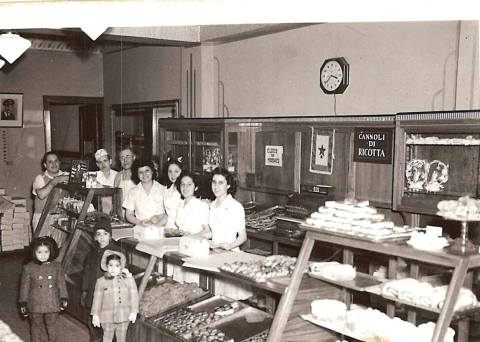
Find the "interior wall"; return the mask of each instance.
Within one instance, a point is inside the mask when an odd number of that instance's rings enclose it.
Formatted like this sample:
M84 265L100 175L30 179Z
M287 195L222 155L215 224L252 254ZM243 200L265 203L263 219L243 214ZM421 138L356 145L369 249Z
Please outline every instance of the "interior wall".
M346 23L336 24L320 24L215 46L214 57L218 59L220 79L214 81L224 84L224 105L231 117L254 116L278 116L301 115L308 116L346 114L387 114L405 111L419 111L469 109L456 107L456 100L459 36L461 22L455 21L437 22ZM350 84L345 93L333 96L324 94L319 85L319 69L326 58L345 57L350 66ZM471 57L462 61L462 66L472 74L478 73L477 51L472 46L470 51L462 55ZM478 23L472 22L477 30L466 30L473 35L468 38L478 42ZM216 113L202 113L202 116L216 116ZM464 92L471 92L472 86ZM222 103L217 107L222 108Z
M110 109L111 105L118 104L180 99L181 93L181 47L173 47L146 46L108 53L104 54L103 64L105 91L105 118L104 123L105 147L111 151L114 144L114 133L112 126ZM119 125L128 124L124 122Z
M5 65L0 71L0 91L7 93L23 93L23 101L24 117L23 128L0 128L1 131L6 131L8 150L8 163L0 163L0 187L5 187L10 195L30 198L31 186L34 176L41 172L41 159L45 151L45 144L43 118L43 95L62 96L75 96L98 97L103 96L102 55L72 52L48 51L30 49L12 65Z

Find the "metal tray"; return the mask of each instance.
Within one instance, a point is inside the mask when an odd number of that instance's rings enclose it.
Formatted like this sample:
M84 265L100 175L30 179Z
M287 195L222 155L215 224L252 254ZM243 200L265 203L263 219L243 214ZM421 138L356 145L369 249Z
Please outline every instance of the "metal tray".
M217 307L227 304L230 304L236 302L238 305L238 309L234 312L237 312L247 307L247 305L243 303L239 302L227 297L218 295L211 297L201 301L187 307L194 312L198 312L202 311L207 312L214 312Z
M252 307L247 307L230 316L229 316L214 323L208 326L221 330L235 341L243 341L270 328L273 319L272 315Z
M201 301L210 297L212 295L208 292L203 291L205 292L197 297L196 297L189 300L184 300L177 303L175 303L171 305L163 307L160 311L150 316L139 315L145 318L145 320L150 321L155 321L158 317L177 309L183 307L194 304L195 303ZM169 280L165 282L164 282L159 285L160 286L164 285L166 283L177 283L174 281Z

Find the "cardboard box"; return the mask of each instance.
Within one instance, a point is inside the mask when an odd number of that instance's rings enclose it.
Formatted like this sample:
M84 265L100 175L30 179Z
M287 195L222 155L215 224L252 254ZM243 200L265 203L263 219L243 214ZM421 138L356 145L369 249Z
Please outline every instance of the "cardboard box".
M22 197L18 197L14 196L15 197L12 197L10 201L16 205L22 205L26 207L27 206L27 202L26 198Z
M27 212L26 206L22 205L15 205L14 212L17 213L23 213Z
M30 213L28 212L15 212L13 215L14 218L19 218L30 219Z

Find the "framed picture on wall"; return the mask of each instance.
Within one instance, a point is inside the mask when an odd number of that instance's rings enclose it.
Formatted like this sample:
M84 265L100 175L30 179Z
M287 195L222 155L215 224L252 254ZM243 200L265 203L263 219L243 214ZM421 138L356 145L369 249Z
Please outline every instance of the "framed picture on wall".
M0 127L23 127L23 94L0 93L0 104L1 108L0 117Z

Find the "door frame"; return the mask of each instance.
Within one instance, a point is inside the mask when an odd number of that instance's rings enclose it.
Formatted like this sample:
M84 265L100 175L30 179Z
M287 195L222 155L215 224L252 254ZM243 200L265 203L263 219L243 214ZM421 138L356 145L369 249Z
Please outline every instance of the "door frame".
M63 96L43 95L43 115L45 143L45 151L51 151L51 107L54 105L74 105L95 104L102 105L102 109L104 106L104 97L92 97L70 96ZM102 130L103 128L102 124L104 116L104 108L99 118L98 127ZM101 144L99 133L97 130L97 141Z

